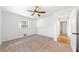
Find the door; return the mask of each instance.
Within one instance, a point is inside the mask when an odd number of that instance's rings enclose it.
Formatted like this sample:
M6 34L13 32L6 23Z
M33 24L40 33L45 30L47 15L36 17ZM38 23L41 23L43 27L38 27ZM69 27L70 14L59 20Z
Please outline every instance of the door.
M77 38L77 52L79 52L79 12L78 10L77 17L77 34L76 32Z

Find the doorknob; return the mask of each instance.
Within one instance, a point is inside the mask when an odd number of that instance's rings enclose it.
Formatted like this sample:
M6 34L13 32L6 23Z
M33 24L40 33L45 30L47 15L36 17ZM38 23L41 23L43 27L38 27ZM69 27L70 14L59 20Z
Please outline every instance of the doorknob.
M79 35L79 33L71 33L75 35Z

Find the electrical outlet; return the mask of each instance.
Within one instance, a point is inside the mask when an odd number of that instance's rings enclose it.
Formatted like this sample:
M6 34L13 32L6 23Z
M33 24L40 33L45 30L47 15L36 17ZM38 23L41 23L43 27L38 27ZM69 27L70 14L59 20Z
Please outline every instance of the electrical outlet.
M26 34L23 35L26 36Z

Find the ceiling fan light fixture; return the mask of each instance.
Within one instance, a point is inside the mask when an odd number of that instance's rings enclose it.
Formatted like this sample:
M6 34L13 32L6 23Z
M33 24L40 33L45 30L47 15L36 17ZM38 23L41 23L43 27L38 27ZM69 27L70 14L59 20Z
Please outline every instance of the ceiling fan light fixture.
M36 13L35 11L35 15L38 15L37 11Z
M39 11L39 7L37 5L36 8L32 11L33 10L28 10L26 11L33 12L31 15L31 16L36 15L36 16L40 16L40 13L47 13L44 11Z

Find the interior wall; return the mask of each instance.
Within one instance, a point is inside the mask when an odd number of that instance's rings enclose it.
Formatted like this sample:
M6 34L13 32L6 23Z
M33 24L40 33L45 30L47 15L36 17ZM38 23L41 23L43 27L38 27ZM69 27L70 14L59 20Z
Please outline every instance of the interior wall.
M69 23L69 34L71 41L71 46L74 52L76 51L76 44L77 36L71 33L77 33L77 20L76 22L77 18L77 9L75 8L74 7L70 16Z
M3 27L2 34L2 41L5 41L18 38L23 37L26 32L26 35L29 35L37 33L36 32L35 24L35 20L33 20L29 18L18 15L4 11L2 13L2 21L3 19L2 24L2 29ZM23 20L28 20L29 22L29 24L28 29L26 29L22 31L23 30L19 28L19 22ZM25 33L24 34L24 32L25 32Z
M1 26L2 28L1 23L2 20L1 15L2 17L1 12L1 8L0 11L0 43L1 45L2 35L2 31L1 28L2 30Z
M37 30L38 34L46 36L53 38L55 38L56 34L56 29L57 31L56 27L56 23L57 25L56 19L52 16L42 19L37 20Z

